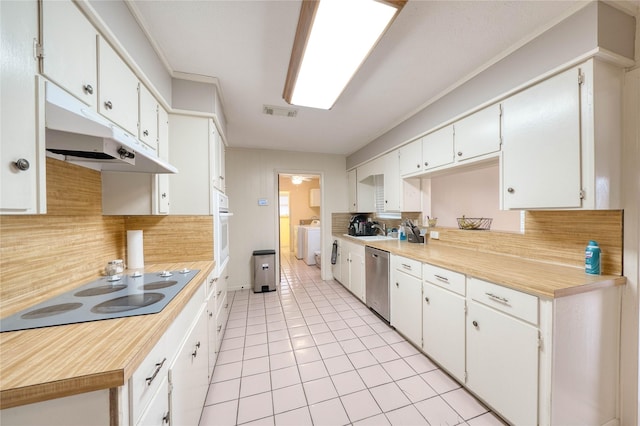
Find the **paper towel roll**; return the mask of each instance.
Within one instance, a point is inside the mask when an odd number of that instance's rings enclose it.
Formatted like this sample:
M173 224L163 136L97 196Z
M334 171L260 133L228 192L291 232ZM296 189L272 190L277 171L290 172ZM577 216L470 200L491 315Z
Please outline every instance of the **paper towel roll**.
M127 230L127 269L137 269L144 268L143 230Z

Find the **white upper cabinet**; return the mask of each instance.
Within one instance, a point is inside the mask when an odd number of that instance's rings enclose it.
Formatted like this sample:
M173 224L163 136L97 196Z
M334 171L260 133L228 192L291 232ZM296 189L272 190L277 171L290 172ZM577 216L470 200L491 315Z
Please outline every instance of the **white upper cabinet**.
M580 97L579 68L573 68L504 100L504 140L502 168L503 172L503 197L505 209L568 208L581 208L581 172Z
M401 197L400 193L401 189L401 182L399 166L399 156L398 151L393 151L382 156L384 167L384 180L383 184L384 198L384 211L401 211Z
M479 111L454 123L454 128L455 132L454 141L455 153L456 161L462 161L499 151L501 146L500 129L501 106L496 104Z
M46 212L46 192L44 148L38 130L38 121L39 115L37 105L39 90L43 90L42 84L38 89L36 81L37 62L33 54L33 43L38 35L36 2L4 2L0 3L0 36L1 40L0 65L0 89L3 99L11 99L11 102L4 102L0 108L0 214L33 214Z
M138 135L139 139L154 150L158 150L158 144L159 106L157 101L148 89L144 85L140 84L139 87L139 124Z
M98 111L103 115L129 132L134 135L138 135L138 79L128 66L103 38L99 36L98 50L99 89L98 94Z
M169 174L156 174L154 182L156 187L152 189L152 194L155 198L152 203L154 207L154 214L169 214L170 199L169 196ZM168 162L169 156L169 117L167 111L162 107L158 105L158 156Z
M351 212L357 212L357 182L356 169L347 172L348 190L348 206L349 204L348 211Z
M422 165L422 139L418 139L399 148L399 159L400 175L404 177L418 174L423 170Z
M427 135L422 138L422 158L423 170L427 170L431 169L452 163L454 160L454 145L453 124L445 127Z
M213 156L212 160L213 168L212 172L213 186L218 190L225 193L225 150L226 148L220 133L214 121L210 120L210 137L213 144L212 148L213 148L212 152Z
M42 36L43 58L41 64L41 72L51 80L68 91L76 97L90 106L95 107L97 96L97 58L96 53L97 31L71 0L63 1L42 1Z

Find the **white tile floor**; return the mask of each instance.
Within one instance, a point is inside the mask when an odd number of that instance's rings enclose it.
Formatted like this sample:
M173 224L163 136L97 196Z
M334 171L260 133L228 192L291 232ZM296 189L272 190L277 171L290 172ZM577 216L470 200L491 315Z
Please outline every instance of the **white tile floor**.
M277 292L255 294L248 290L235 292L228 323L200 422L201 426L247 424L274 425L468 425L504 425L501 421L464 389L367 308L336 281L321 281L319 268L309 266L291 256L282 256L282 277Z

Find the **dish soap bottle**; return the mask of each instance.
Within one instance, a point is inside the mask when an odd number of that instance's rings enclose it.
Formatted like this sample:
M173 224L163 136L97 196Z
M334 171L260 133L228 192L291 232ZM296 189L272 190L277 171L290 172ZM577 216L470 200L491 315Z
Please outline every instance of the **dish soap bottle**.
M600 275L600 260L601 250L598 245L596 241L591 240L586 248L585 253L585 271L587 274Z

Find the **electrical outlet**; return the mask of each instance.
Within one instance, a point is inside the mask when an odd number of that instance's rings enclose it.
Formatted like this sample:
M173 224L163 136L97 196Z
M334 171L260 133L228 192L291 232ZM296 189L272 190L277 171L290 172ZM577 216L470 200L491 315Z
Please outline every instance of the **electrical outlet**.
M431 239L435 239L435 240L439 239L439 232L437 231L430 231L430 235L429 233Z

